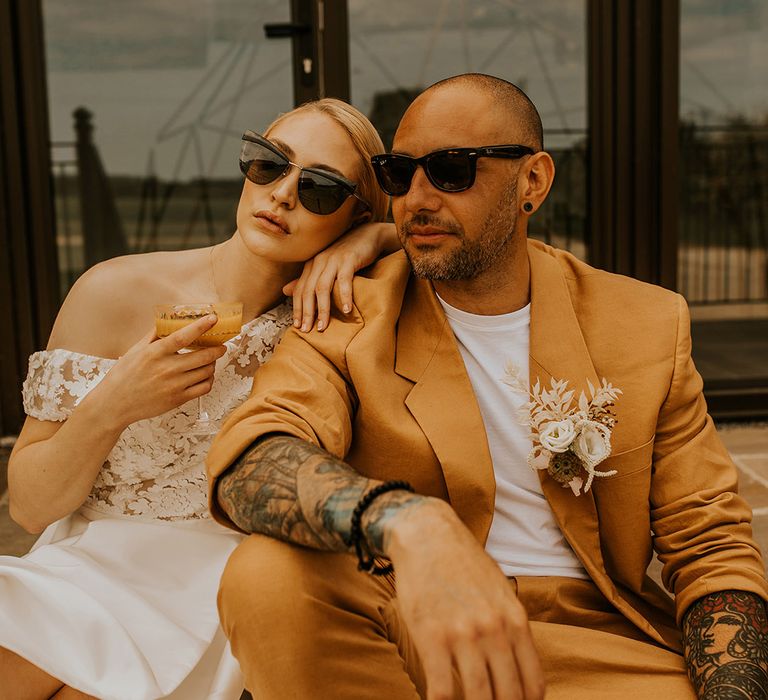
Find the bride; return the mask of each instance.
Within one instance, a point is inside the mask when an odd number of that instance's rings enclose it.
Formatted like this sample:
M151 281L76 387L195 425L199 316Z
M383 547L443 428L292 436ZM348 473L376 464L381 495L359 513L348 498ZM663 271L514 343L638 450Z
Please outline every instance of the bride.
M289 324L310 330L317 300L319 333L328 325L330 287L338 275L342 311L350 310L352 273L398 245L392 225L364 223L383 221L388 203L376 184L369 157L385 150L375 129L359 111L338 100L326 99L304 105L276 119L262 136L246 131L239 162L246 177L237 212L237 231L226 242L204 249L125 256L96 265L79 279L62 305L46 350L32 355L22 397L28 416L9 462L10 513L22 527L41 536L26 557L0 557L0 699L97 698L104 700L204 699L237 700L244 686L217 621L216 598L220 572L241 537L210 520L206 505L204 457L222 419L248 396L252 374L267 360ZM209 315L159 340L154 331L153 305L242 300L244 324L238 336L222 345L179 354L217 321ZM293 310L281 291L308 259L298 283L287 288L294 296ZM205 433L197 429L198 396L211 420Z

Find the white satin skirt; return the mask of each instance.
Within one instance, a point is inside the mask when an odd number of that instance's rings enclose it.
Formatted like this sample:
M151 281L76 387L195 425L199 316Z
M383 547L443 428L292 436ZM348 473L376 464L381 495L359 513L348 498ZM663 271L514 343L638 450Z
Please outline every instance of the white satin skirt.
M128 518L104 517L85 509L49 526L25 557L0 556L0 646L13 651L71 687L105 700L238 700L243 690L243 679L219 625L216 602L219 580L228 557L243 537L209 520L174 522L149 522Z

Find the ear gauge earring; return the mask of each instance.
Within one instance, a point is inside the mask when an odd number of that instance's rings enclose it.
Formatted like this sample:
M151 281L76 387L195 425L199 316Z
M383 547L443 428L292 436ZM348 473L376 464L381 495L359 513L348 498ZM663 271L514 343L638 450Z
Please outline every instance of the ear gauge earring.
M534 207L532 203L528 201L524 202L522 209L523 208L524 212L528 213L532 212Z

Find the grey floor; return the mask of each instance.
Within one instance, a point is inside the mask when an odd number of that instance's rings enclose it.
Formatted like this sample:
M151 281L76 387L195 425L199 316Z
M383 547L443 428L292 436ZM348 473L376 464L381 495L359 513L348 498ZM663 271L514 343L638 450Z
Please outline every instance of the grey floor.
M26 553L36 539L36 535L30 535L12 521L8 515L7 490L7 462L11 450L10 446L0 446L0 555L9 554L18 556Z

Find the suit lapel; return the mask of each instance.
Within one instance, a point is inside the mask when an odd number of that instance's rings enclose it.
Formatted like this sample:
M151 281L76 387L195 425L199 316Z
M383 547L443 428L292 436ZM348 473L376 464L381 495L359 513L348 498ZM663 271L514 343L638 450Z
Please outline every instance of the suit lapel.
M565 277L559 264L553 257L529 242L528 251L531 270L531 319L529 379L532 387L536 381L548 387L552 378L568 380L568 389L575 389L575 398L583 389L588 395L587 380L597 385L598 379L573 308ZM564 488L547 474L547 470L540 470L539 475L543 491L551 507L562 532L596 583L603 582L607 584L599 539L599 521L592 490L576 497L570 488Z
M495 498L495 480L483 422L476 400L452 331L429 283L412 277L398 325L396 363L395 372L415 383L406 399L405 404L427 438L441 465L451 504L461 519L481 542L485 541L492 520Z
M452 331L429 283L412 277L398 325L395 372L415 383L404 402L428 439L441 465L452 506L480 541L485 541L493 516L495 497L495 480L482 417ZM587 389L587 379L596 386L598 379L574 311L563 272L555 258L529 242L528 252L531 269L531 321L529 378L532 386L537 380L548 385L552 378L566 379L576 394ZM544 494L565 537L595 581L608 584L600 548L598 516L592 491L576 497L569 488L563 488L542 470L539 474Z

